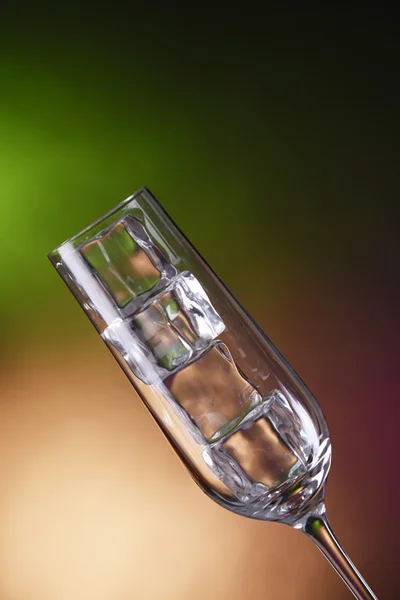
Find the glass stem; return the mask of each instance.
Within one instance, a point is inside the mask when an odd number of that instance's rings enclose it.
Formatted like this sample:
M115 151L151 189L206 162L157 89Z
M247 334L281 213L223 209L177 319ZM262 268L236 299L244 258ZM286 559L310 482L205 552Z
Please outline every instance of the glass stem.
M341 547L329 525L326 515L322 515L310 515L303 526L303 531L312 539L358 600L377 600L377 598L349 558Z

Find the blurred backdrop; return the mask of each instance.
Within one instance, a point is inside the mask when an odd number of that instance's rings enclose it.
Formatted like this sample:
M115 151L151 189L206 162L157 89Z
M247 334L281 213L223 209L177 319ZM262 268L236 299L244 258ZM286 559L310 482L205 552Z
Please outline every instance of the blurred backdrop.
M396 598L397 500L399 390L398 227L394 209L399 197L398 47L390 15L295 14L281 9L259 14L248 5L223 11L194 7L177 11L148 4L90 10L70 4L64 10L45 3L2 8L0 30L0 274L1 368L0 395L0 600L266 599L305 600L350 598L348 591L307 538L283 526L250 521L230 514L208 500L190 479L80 309L47 260L46 253L143 185L147 185L314 391L325 413L333 439L333 465L328 487L328 511L338 537L380 598Z

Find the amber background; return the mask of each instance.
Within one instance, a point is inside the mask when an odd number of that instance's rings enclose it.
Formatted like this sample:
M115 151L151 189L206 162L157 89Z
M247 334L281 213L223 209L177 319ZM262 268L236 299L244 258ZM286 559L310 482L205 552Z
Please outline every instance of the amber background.
M333 466L328 487L328 512L338 536L380 598L397 598L398 421L399 413L398 221L394 212L398 199L398 38L390 13L346 15L269 10L263 15L250 7L218 9L194 7L179 11L147 5L88 9L28 3L2 8L0 46L0 253L2 260L0 280L1 368L0 395L0 600L270 599L305 600L350 598L344 586L306 538L284 526L248 521L218 508L196 488L46 258L48 251L146 183L311 387L326 414L333 440Z

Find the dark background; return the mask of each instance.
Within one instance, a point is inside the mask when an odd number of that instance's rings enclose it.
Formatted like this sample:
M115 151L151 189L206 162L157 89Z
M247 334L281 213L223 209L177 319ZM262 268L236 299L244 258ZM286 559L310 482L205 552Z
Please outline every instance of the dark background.
M95 6L14 3L0 8L0 253L3 263L0 279L1 368L0 401L0 600L212 598L349 598L349 594L307 539L282 526L245 521L213 505L192 484L46 259L46 253L140 187L147 185L290 361L317 396L327 418L333 441L333 466L328 487L328 514L341 541L380 598L395 598L397 541L399 354L399 291L397 206L399 199L399 47L395 15L387 11L265 9L263 14L248 2L239 8L143 4Z

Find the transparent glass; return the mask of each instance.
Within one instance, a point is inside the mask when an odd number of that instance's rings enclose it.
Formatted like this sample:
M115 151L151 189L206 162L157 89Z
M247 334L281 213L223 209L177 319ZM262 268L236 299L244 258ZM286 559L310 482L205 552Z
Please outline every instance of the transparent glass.
M314 540L357 598L376 598L335 540L325 517L324 488L330 465L331 450L328 430L321 410L307 387L174 223L147 188L143 188L49 254L52 263L73 293L194 479L210 498L231 511L251 518L281 522L301 530Z

